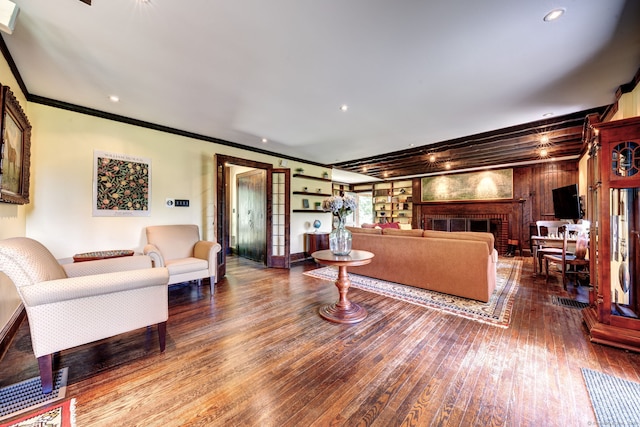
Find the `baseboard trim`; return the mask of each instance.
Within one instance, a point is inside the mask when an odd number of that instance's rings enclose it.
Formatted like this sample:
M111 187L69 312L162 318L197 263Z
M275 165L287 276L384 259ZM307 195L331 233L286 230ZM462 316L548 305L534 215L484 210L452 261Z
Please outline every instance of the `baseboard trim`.
M26 316L26 312L22 303L21 303L5 326L0 332L0 361L3 358L18 330L22 322Z

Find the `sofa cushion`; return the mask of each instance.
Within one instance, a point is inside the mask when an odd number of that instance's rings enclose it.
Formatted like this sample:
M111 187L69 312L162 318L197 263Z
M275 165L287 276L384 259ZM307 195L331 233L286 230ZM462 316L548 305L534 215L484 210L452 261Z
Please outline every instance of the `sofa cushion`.
M385 235L396 235L412 237L422 237L423 235L423 230L421 229L408 229L410 230L396 229L388 228L382 230L382 234Z
M346 226L345 228L352 232L352 233L369 234L373 234L380 235L382 234L382 230L377 228L362 228L358 227Z
M448 232L444 231L424 230L423 237L441 238L445 239L466 240L473 240L482 241L486 242L489 252L492 253L494 249L494 238L493 234L485 232Z

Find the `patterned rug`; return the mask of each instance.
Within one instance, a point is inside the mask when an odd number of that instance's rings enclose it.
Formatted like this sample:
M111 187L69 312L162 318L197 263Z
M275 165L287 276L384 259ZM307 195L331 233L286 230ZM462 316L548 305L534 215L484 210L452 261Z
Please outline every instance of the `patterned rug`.
M427 290L350 273L348 273L352 287L379 294L425 307L437 310L483 323L504 328L509 328L514 298L518 288L523 261L516 258L504 258L500 257L497 266L497 279L496 288L488 303L486 303ZM303 273L323 280L336 281L338 271L336 267L323 267Z
M69 399L59 403L45 407L12 420L5 423L0 424L0 427L76 427L75 412L75 399Z
M640 402L640 384L619 378L586 368L582 368L582 372L593 408L596 416L597 424L601 426L640 426L640 407L637 402Z

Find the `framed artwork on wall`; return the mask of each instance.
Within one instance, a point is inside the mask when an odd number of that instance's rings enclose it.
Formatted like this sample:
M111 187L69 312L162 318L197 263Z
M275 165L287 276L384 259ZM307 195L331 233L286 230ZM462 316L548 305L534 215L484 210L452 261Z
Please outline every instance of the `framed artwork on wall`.
M133 217L150 215L151 163L150 159L122 154L109 153L102 151L94 150L93 216L103 216L118 217L127 216Z
M513 199L513 169L503 169L501 170L489 170L485 171L427 177L421 178L421 202L471 201L477 201Z
M1 86L0 91L0 130L2 137L0 141L0 202L19 204L29 204L30 168L31 126L22 108L8 86Z

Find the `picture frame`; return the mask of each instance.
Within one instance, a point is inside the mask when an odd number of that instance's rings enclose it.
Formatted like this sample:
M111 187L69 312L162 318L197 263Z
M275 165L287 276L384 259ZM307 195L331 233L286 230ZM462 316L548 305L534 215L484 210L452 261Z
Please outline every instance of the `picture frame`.
M484 201L513 199L513 169L500 169L466 173L425 177L421 178L421 202Z
M15 96L8 86L0 86L0 93L0 202L18 204L29 204L30 170L31 124Z
M150 216L151 206L151 158L94 150L93 203L93 217L137 217Z
M302 204L304 209L309 209L310 205L309 204L309 200L307 199L302 199Z

